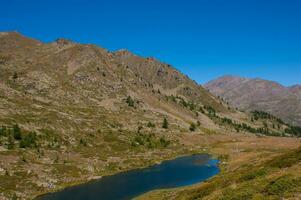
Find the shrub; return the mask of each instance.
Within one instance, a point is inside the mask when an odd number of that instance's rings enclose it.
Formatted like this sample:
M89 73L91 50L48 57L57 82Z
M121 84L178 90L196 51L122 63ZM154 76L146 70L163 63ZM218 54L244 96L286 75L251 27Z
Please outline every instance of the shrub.
M18 76L17 72L14 72L13 77L13 79L17 79L18 77Z
M137 132L140 133L140 131L141 131L143 127L140 125L139 125L137 129Z
M151 122L148 122L147 127L152 128L156 127L155 126L155 124Z
M0 127L0 136L6 136L7 135L6 131L7 133L7 128L5 126L1 126L3 127Z
M193 123L191 123L189 129L191 131L195 131L196 129L196 125Z
M241 179L242 181L246 181L254 179L258 177L261 177L266 175L267 174L267 170L263 168L262 169L254 170L251 171L247 173L242 175Z
M36 134L35 132L31 132L25 135L24 136L20 142L19 146L21 147L19 148L35 147L37 146L36 141L37 137L36 139Z
M170 144L170 141L165 139L166 138L162 137L161 136L160 141L161 146L166 147Z
M13 127L13 135L14 139L19 140L23 139L22 138L21 130L18 125L19 124L15 124Z
M7 148L9 149L13 149L14 147L14 139L12 135L10 134L9 133L8 139L8 143Z

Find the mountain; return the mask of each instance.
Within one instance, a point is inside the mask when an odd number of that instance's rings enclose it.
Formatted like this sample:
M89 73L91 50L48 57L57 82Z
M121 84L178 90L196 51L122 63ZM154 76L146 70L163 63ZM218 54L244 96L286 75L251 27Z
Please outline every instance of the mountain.
M215 80L208 82L205 86L211 93L222 98L226 101L239 108L245 110L260 110L268 112L286 121L295 125L301 125L301 86L297 85L290 87L286 87L275 82L259 79L251 79L232 76L224 76Z
M26 37L16 32L2 32L0 36L0 183L0 199L31 199L41 194L62 189L71 185L81 183L120 171L151 165L166 159L181 155L205 151L211 146L239 140L238 139L265 135L288 136L299 135L298 130L283 123L276 118L265 113L245 113L236 110L178 71L170 65L151 57L145 58L123 49L115 52L90 44L81 44L65 39L60 39L47 43Z
M298 98L301 99L301 85L296 85L289 87L289 90L296 95L297 95Z
M175 106L173 102L167 102L168 97L177 96L188 102L193 102L213 107L218 111L226 113L229 111L217 99L203 88L169 65L152 58L142 58L126 50L111 52L103 48L88 44L78 44L65 39L59 39L54 42L46 44L23 36L15 32L1 33L0 40L1 76L0 87L2 94L1 102L2 120L6 120L18 118L24 120L29 115L41 129L49 126L48 121L51 116L59 117L61 120L51 121L52 126L60 127L62 131L68 127L70 131L75 131L79 122L89 130L95 129L96 125L93 119L99 115L99 111L107 114L118 113L123 120L115 119L122 126L136 126L137 121L142 121L140 117L147 116L145 120L149 118L159 120L165 116L182 127L187 127L192 122L196 120L194 112L189 111L181 106ZM126 101L129 96L135 101L134 109L129 110ZM69 119L79 113L83 115L76 122ZM83 108L88 108L90 113L84 113ZM137 113L141 115L138 120ZM28 124L23 126L31 126Z

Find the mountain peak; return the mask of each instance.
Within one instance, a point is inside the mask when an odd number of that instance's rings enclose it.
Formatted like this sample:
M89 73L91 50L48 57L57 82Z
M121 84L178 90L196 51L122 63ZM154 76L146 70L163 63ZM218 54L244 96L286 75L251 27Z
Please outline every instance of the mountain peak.
M74 42L68 39L63 38L59 38L55 40L55 43L63 45L70 44L74 44Z
M68 39L63 38L59 38L57 39L53 42L50 44L58 47L60 48L67 47L77 44L76 43Z
M118 56L127 57L135 56L136 55L127 49L120 49L114 52L113 53Z

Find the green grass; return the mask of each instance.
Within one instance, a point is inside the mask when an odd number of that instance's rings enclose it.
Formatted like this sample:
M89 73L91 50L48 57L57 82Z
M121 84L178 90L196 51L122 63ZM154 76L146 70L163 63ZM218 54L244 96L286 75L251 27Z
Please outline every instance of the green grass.
M301 147L299 149L285 153L261 164L257 165L250 164L242 166L237 170L229 172L223 172L219 175L197 187L181 190L175 194L176 198L174 199L187 199L189 200L202 199L208 196L214 197L216 191L220 191L215 199L222 200L232 200L271 199L280 199L283 197L292 197L296 192L300 193L301 183L301 175L293 175L294 170L286 170L279 174L279 170L297 165L300 161L301 153Z
M290 175L286 175L280 177L275 180L272 181L265 187L264 192L269 195L283 196L286 193L293 192L296 188L301 186L301 177L295 177Z
M267 166L277 168L284 168L289 167L295 164L296 164L301 161L301 148L298 149L298 150L287 153L280 156L276 159L271 160L266 163Z

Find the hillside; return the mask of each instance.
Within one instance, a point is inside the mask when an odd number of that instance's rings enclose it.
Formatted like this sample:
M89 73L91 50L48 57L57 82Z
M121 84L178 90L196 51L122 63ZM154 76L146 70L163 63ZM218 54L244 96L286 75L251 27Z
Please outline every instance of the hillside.
M301 158L301 148L288 150L280 146L273 152L267 152L265 149L276 148L276 144L271 144L276 141L266 142L266 148L264 149L253 143L258 141L252 139L247 142L237 141L237 145L236 149L226 143L214 148L221 154L220 159L222 159L222 173L204 183L192 186L167 190L161 190L150 192L141 196L136 200L162 200L171 197L175 200L198 200L202 199L209 200L233 200L270 199L275 200L282 199L295 200L300 199L301 193L301 170L300 166ZM248 153L245 151L252 151Z
M210 92L217 96L219 96L234 106L244 110L261 110L272 114L280 118L289 123L294 123L292 124L301 126L301 87L297 85L290 87L286 87L279 84L275 82L259 79L252 79L230 76L225 76L209 82L205 86Z
M31 199L43 193L59 190L67 186L84 182L117 172L153 164L163 160L180 155L208 151L210 145L242 137L261 137L268 135L294 137L300 135L300 131L265 113L246 113L238 111L210 93L171 66L152 58L143 58L125 50L113 52L91 44L80 44L62 38L50 43L44 43L24 36L16 32L2 32L0 36L0 172L0 199ZM289 139L294 142L299 140L293 138Z

